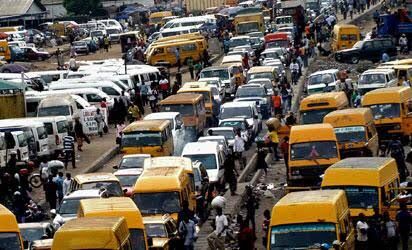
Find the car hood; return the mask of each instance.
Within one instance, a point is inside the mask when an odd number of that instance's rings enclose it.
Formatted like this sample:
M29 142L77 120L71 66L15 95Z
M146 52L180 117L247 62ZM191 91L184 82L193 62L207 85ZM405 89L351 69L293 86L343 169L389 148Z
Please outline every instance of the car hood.
M267 98L259 97L240 97L238 98L237 98L233 101L265 101L266 99Z
M344 53L357 52L360 50L356 48L347 48L349 49L345 49L337 51L337 53Z

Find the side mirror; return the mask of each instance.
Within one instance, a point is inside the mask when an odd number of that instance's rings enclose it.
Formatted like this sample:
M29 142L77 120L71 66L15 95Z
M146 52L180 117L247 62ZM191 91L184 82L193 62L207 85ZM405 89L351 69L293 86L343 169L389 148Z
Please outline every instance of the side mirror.
M254 119L259 119L258 115L256 115L255 114Z
M176 129L181 129L182 127L182 125L180 124L176 124Z
M123 189L123 193L126 194L127 193L127 189Z
M113 169L118 169L119 168L116 164L114 167L113 165Z

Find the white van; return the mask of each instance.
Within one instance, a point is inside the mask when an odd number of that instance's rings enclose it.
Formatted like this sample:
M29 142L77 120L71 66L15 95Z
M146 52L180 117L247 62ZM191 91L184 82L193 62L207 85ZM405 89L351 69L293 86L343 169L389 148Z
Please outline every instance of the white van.
M98 190L93 190L87 189L89 190L77 190L70 193L64 196L62 201L56 213L63 217L64 222L66 222L77 217L77 212L80 205L80 201L84 199L99 198L101 198L101 195L102 191Z
M113 19L105 19L103 20L98 20L98 22L102 23L108 28L115 28L119 30L121 32L123 32L123 28L122 26L117 20Z
M37 86L41 85L46 89L47 89L47 85L46 83L37 72L28 72L23 74L23 78L24 82L26 85L26 90L30 90L33 86ZM0 73L0 79L16 83L20 86L21 86L22 82L22 74L20 73Z
M158 113L153 113L149 114L144 117L144 120L169 120L171 123L172 131L174 146L174 155L180 155L184 145L185 132L182 118L179 112L156 112Z
M50 90L64 90L68 89L89 88L95 88L107 94L108 96L115 97L121 96L122 92L122 89L118 87L115 83L109 81L87 80L79 79L76 81L63 81L53 82L49 87Z
M339 79L338 78L339 69L330 69L328 70L318 71L311 74L308 78L306 85L308 95L325 92L324 91L325 87L327 86L332 88L335 89L336 84Z
M36 156L37 160L40 157L48 156L51 154L50 153L48 145L48 139L47 132L45 126L42 122L35 121L31 118L16 118L14 119L6 119L0 120L0 127L3 128L16 128L20 126L25 126L30 128L35 140Z
M45 82L46 84L50 84L51 82L56 81L63 79L66 79L69 72L68 70L55 70L53 71L36 71L35 73L39 75Z
M100 106L100 102L105 98L108 106L110 108L114 105L114 100L105 93L95 88L77 88L75 89L66 89L62 90L48 91L50 93L54 95L59 94L64 94L77 95L81 97L86 100L89 104L94 105Z
M133 89L134 87L134 85L129 85L129 82L124 82L119 79L118 75L114 75L109 73L107 74L102 73L100 74L90 75L80 79L79 80L87 83L92 82L106 82L110 83L110 82L114 84L118 87L123 91L127 92L129 89ZM126 75L130 80L131 80L130 76ZM104 91L102 91L106 93L108 92Z
M12 131L11 133L13 136L15 142L15 146L13 149L9 149L7 158L7 162L11 157L10 156L11 151L16 151L17 155L17 159L20 161L24 161L25 162L29 161L29 151L27 139L24 132L20 131Z
M363 95L372 90L380 88L394 87L398 86L398 80L395 73L393 69L369 69L371 70L367 70L361 74L358 80L357 86L356 86L359 92Z
M0 167L5 167L7 162L7 156L6 158L7 152L7 146L5 137L5 133L1 132L0 133Z
M26 91L25 94L26 107L26 111L27 117L35 117L37 116L37 112L38 106L41 100L45 99L48 96L56 95L54 92L50 91L36 92L38 91ZM78 109L84 109L90 107L90 105L86 100L81 97L77 95L70 95L76 102Z
M199 29L201 25L197 25L195 26L178 27L174 28L167 28L161 31L161 37L167 37L181 35L185 34L189 34L199 32Z
M56 156L62 153L63 149L63 138L68 135L69 129L69 124L65 116L47 116L49 117L44 117L28 118L31 120L43 123L45 127L48 137L48 143L49 149L52 155Z
M64 95L58 95L48 96L41 101L38 106L37 117L60 116L65 116L69 124L69 131L72 131L74 124L74 117L79 116L80 112L74 99L68 94Z
M257 107L255 102L243 101L245 102L232 102L224 103L221 107L219 117L219 124L223 120L231 118L244 117L247 121L249 125L252 125L252 136L253 138L258 135L262 127L262 122L258 114Z
M186 144L182 152L181 156L189 158L193 161L197 161L201 162L206 169L209 177L209 182L212 184L216 184L221 182L224 177L224 170L225 154L221 151L218 142L192 142Z

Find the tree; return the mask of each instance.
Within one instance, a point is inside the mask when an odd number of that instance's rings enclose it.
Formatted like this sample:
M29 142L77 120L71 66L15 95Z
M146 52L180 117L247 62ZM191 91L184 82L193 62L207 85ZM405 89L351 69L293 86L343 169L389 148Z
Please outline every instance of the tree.
M101 13L102 8L101 0L64 0L63 2L63 6L65 7L69 14L74 15L91 15L93 16L98 13Z

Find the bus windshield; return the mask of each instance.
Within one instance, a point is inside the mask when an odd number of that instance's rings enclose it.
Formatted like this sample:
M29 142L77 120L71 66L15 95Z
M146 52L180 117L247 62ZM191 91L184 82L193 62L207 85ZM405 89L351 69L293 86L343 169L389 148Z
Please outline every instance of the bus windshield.
M335 110L336 109L316 109L318 110L314 110L302 111L301 114L302 124L307 124L322 123L323 121L324 116L325 116L329 113Z
M124 133L122 137L122 146L126 147L135 146L158 146L162 145L162 139L161 132L141 131L135 131L137 132L128 133Z
M51 116L66 116L70 115L70 113L69 106L56 106L52 107L41 107L38 112L38 116L40 117Z
M178 112L183 116L193 116L194 112L194 108L192 104L178 104L174 105L162 105L162 111L167 112Z
M319 159L323 159L338 158L338 152L336 142L332 141L313 141L309 142L297 143L291 145L291 160L306 160Z
M174 213L178 213L180 210L180 200L178 192L156 192L154 193L136 193L133 198L134 202L139 205L138 206L140 210L143 215L157 214Z
M304 224L296 224L275 226L271 228L270 235L270 249L273 250L296 249L304 249L317 243L320 244L327 243L331 245L336 238L336 231L334 223L306 223Z
M375 120L378 119L388 118L392 118L399 117L400 115L400 104L398 103L387 103L385 104L379 104L371 105L370 107L371 109Z
M338 142L365 142L366 140L366 134L365 127L361 126L353 126L349 127L344 127L336 128L334 129Z
M350 208L363 208L361 209L370 208L378 208L379 206L379 200L378 189L375 187L353 186L335 186L331 187L325 187L325 189L337 189L344 190L346 194L348 200L348 204Z
M18 250L22 249L21 242L20 244L20 239L18 233L12 232L1 232L0 235L0 249L14 250Z

